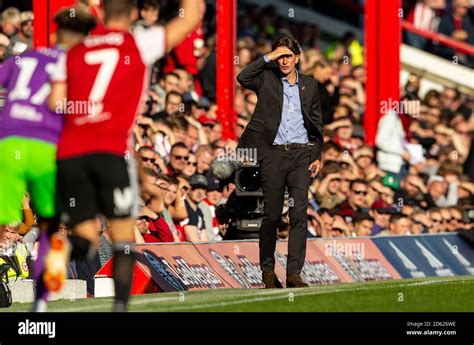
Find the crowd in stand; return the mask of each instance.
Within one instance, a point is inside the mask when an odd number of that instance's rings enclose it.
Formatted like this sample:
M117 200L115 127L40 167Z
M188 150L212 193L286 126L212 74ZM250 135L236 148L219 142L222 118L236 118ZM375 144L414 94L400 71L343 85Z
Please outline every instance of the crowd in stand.
M405 19L411 23L418 29L441 34L451 39L455 42L466 43L472 47L474 44L474 2L469 0L422 0L418 1L407 1L407 15ZM437 55L450 60L455 63L460 63L474 68L474 56L447 46L431 40L413 32L405 31L405 39L407 43L417 48L430 51Z
M239 15L235 73L271 50L271 42L279 35L294 33L304 51L300 65L300 72L314 77L320 84L324 123L323 168L310 185L308 215L308 237L372 236L451 232L472 229L473 186L474 165L472 132L474 128L473 97L447 87L441 93L432 89L422 97L419 92L420 79L412 74L402 91L402 103L407 105L405 110L386 112L379 122L375 148L366 144L363 123L365 112L365 96L364 87L366 80L361 43L349 32L324 52L318 46L319 31L316 25L301 25L278 16L272 7L263 9L251 5ZM218 241L225 238L226 224L218 224L215 206L225 204L235 186L231 183L223 186L212 174L211 163L217 157L235 149L238 142L222 138L222 124L218 121L216 101L216 67L215 36L212 29L212 8L208 8L203 24L171 53L153 66L150 91L147 97L145 110L137 119L133 132L136 154L146 180L156 186L156 193L142 192L139 214L136 224L136 242ZM0 37L0 58L30 49L33 30L33 15L9 7L2 12L2 33ZM251 117L257 101L257 95L237 84L235 92L235 109L237 113L236 134L240 136ZM161 21L159 1L146 0L140 12L141 17L133 30L144 30ZM112 254L106 224L98 220L97 227L102 233L98 260L102 266ZM25 224L30 209L25 205ZM464 1L455 0L455 8Z

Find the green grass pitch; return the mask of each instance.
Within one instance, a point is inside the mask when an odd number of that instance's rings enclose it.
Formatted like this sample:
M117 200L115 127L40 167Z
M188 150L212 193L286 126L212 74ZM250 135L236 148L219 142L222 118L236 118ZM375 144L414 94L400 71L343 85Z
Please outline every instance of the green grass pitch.
M410 312L474 312L474 276L458 276L454 277L394 280L389 281L316 286L300 289L229 289L149 294L132 297L129 310L133 312L255 312ZM102 312L111 310L112 298L95 298L97 299L65 300L50 302L48 311L57 312ZM16 303L9 308L0 311L21 312L30 310L32 304L22 304Z

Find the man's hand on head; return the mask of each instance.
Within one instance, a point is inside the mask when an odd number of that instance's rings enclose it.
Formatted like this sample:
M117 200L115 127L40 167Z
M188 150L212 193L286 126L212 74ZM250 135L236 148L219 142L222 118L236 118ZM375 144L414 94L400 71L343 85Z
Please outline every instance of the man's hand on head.
M284 46L280 46L276 48L276 49L269 53L267 55L268 58L273 61L278 60L281 56L286 55L290 55L294 54L288 47Z

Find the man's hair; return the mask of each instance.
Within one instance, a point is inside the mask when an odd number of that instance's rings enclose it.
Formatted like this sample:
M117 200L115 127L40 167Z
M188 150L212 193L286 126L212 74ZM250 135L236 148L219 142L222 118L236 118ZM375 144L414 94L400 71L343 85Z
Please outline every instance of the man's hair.
M300 55L301 53L301 49L297 40L291 37L287 36L278 39L273 43L272 47L272 51L281 46L285 46L291 50L295 55Z
M81 8L77 7L69 7L61 10L55 14L54 18L54 22L58 27L59 32L63 31L67 31L76 33L81 34L85 36L97 25L97 21L93 15L87 11Z
M17 21L20 21L21 12L16 8L14 7L9 7L3 11L1 15L2 22L6 22L11 24Z
M185 117L185 114L180 112L175 112L168 117L167 120L170 128L174 130L175 129L180 129L186 131L188 130L189 124Z
M165 98L165 102L167 102L168 101L170 96L177 96L181 98L182 99L183 97L181 93L175 91L171 91L168 93L167 94Z
M178 186L179 184L179 180L174 176L168 176L169 180L169 183L170 185L174 185Z
M317 213L321 216L325 214L329 215L330 217L334 217L335 213L335 211L334 209L330 209L322 207L318 209Z
M364 221L372 221L373 223L374 219L368 214L370 213L364 212L357 212L355 215L354 220L354 224L356 224L360 223Z
M327 142L323 144L323 153L324 153L332 149L338 151L338 152L342 152L342 151L338 145L333 141L327 141Z
M211 156L213 153L213 149L211 145L200 145L195 152L196 156L200 155L201 153L208 152Z
M142 9L149 10L159 10L160 8L160 4L158 0L145 0L143 3Z
M390 220L389 218L389 223L392 224L398 222L400 219L405 218L409 218L405 215L400 213L395 214L391 215Z
M150 151L154 153L156 153L154 149L152 147L148 146L141 146L138 150L138 151L136 152L141 153L145 151Z
M167 80L165 79L169 76L176 77L179 81L180 77L177 73L171 72L169 73L168 73L163 76L163 80Z
M105 14L106 20L109 20L113 18L122 17L126 16L126 17L130 16L132 9L137 7L136 0L103 0L103 6Z
M363 179L357 178L359 179L355 179L350 182L350 186L349 187L352 192L353 185L354 186L356 184L360 184L367 185L367 182Z
M162 173L159 173L157 176L157 180L159 180L163 181L167 183L170 183L171 181L170 176L167 175Z
M182 148L188 150L187 146L183 143L182 142L178 142L178 143L173 144L170 151L171 152L175 151L173 150L177 148Z

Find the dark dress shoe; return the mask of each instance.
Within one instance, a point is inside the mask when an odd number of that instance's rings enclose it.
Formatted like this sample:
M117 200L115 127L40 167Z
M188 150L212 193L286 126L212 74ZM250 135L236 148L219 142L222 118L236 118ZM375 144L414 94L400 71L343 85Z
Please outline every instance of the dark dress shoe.
M286 285L287 288L297 288L308 287L308 284L304 283L301 278L300 275L292 274L291 274L287 276Z
M276 276L274 272L262 272L262 276L264 284L266 289L277 288L283 288L282 284L280 282Z

